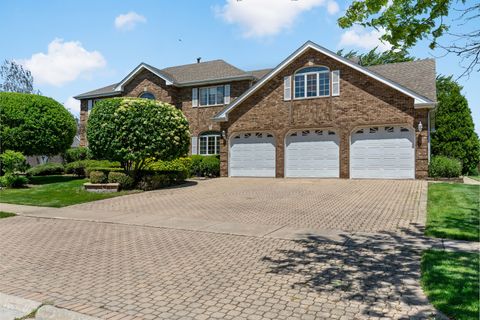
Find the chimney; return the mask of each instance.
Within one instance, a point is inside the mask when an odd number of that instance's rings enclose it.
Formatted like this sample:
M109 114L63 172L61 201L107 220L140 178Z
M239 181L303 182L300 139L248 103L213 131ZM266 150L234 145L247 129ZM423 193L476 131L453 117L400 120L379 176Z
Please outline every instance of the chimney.
M200 63L201 61L201 57L198 57L197 59L197 63Z

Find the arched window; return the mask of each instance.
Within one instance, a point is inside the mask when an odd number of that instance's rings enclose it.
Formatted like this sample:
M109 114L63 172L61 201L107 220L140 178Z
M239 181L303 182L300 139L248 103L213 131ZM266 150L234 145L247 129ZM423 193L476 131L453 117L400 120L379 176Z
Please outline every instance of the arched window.
M199 140L199 154L202 155L215 155L220 153L220 133L218 132L205 132L200 135Z
M149 92L145 92L141 94L140 97L141 98L155 100L155 98L154 94L153 94Z
M328 67L317 66L309 67L303 68L299 70L295 73L294 80L294 88L295 98L299 99L303 98L318 97L324 97L330 95L330 73Z

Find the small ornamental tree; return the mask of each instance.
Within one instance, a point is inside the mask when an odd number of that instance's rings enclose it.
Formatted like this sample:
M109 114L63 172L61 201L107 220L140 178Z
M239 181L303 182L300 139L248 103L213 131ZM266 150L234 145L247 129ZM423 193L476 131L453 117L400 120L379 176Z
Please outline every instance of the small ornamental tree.
M90 114L87 126L87 136L93 156L98 159L105 159L113 161L119 161L130 176L137 177L137 173L145 167L147 160L154 158L158 160L170 160L187 155L190 137L188 122L183 113L172 105L153 100L134 98L112 98L98 101Z
M437 95L438 105L435 120L435 132L432 133L431 147L433 155L440 155L461 160L463 167L462 174L476 174L476 169L480 159L480 145L478 137L475 132L471 112L467 100L461 93L462 87L450 77L437 76Z
M3 152L8 149L21 152L25 155L55 155L63 152L71 146L77 129L74 117L58 102L50 98L38 95L20 93L4 92L0 92L0 151Z

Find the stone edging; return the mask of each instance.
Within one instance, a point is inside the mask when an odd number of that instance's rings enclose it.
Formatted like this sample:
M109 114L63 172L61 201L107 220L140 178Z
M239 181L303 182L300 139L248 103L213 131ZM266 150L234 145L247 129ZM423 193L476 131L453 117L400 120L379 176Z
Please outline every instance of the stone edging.
M0 294L0 312L4 312L11 311L16 317L21 318L31 314L31 313L35 312L35 318L30 318L37 320L101 320L98 318L85 315L65 309L60 308L50 305L44 305L40 302L35 301L1 293Z

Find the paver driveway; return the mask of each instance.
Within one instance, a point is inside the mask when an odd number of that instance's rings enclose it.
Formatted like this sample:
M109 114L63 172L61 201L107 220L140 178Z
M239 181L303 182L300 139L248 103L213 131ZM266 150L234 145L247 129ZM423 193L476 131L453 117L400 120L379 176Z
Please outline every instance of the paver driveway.
M46 300L71 310L108 319L231 319L375 319L379 318L404 319L427 318L435 312L419 288L420 248L407 244L407 236L415 238L419 233L414 223L424 219L424 205L420 199L427 185L419 181L374 181L239 179L217 179L201 182L195 186L144 193L55 210L45 209L37 213L39 217L58 215L83 219L94 218L124 224L27 217L0 219L0 292L37 300ZM303 228L388 232L351 235L336 244L314 237L297 241L268 237L246 236L200 231L128 225L129 221L151 222L170 219L175 216L202 221L234 221L255 228L256 224L297 226Z
M37 300L46 300L74 311L109 319L119 319L131 315L143 319L358 319L384 317L396 319L425 318L433 312L418 285L420 252L405 246L399 238L387 236L363 239L367 242L353 241L348 245L334 245L312 239L304 241L295 241L115 224L65 220L15 217L0 220L0 292Z
M421 222L423 218L419 207L421 192L426 190L426 181L348 180L321 180L220 178L206 181L199 181L196 185L171 189L154 191L72 206L70 213L61 213L64 217L87 218L105 221L144 224L151 224L171 218L195 219L205 221L233 222L251 225L260 225L287 226L326 230L363 231L367 232L392 231L407 227L413 222Z

